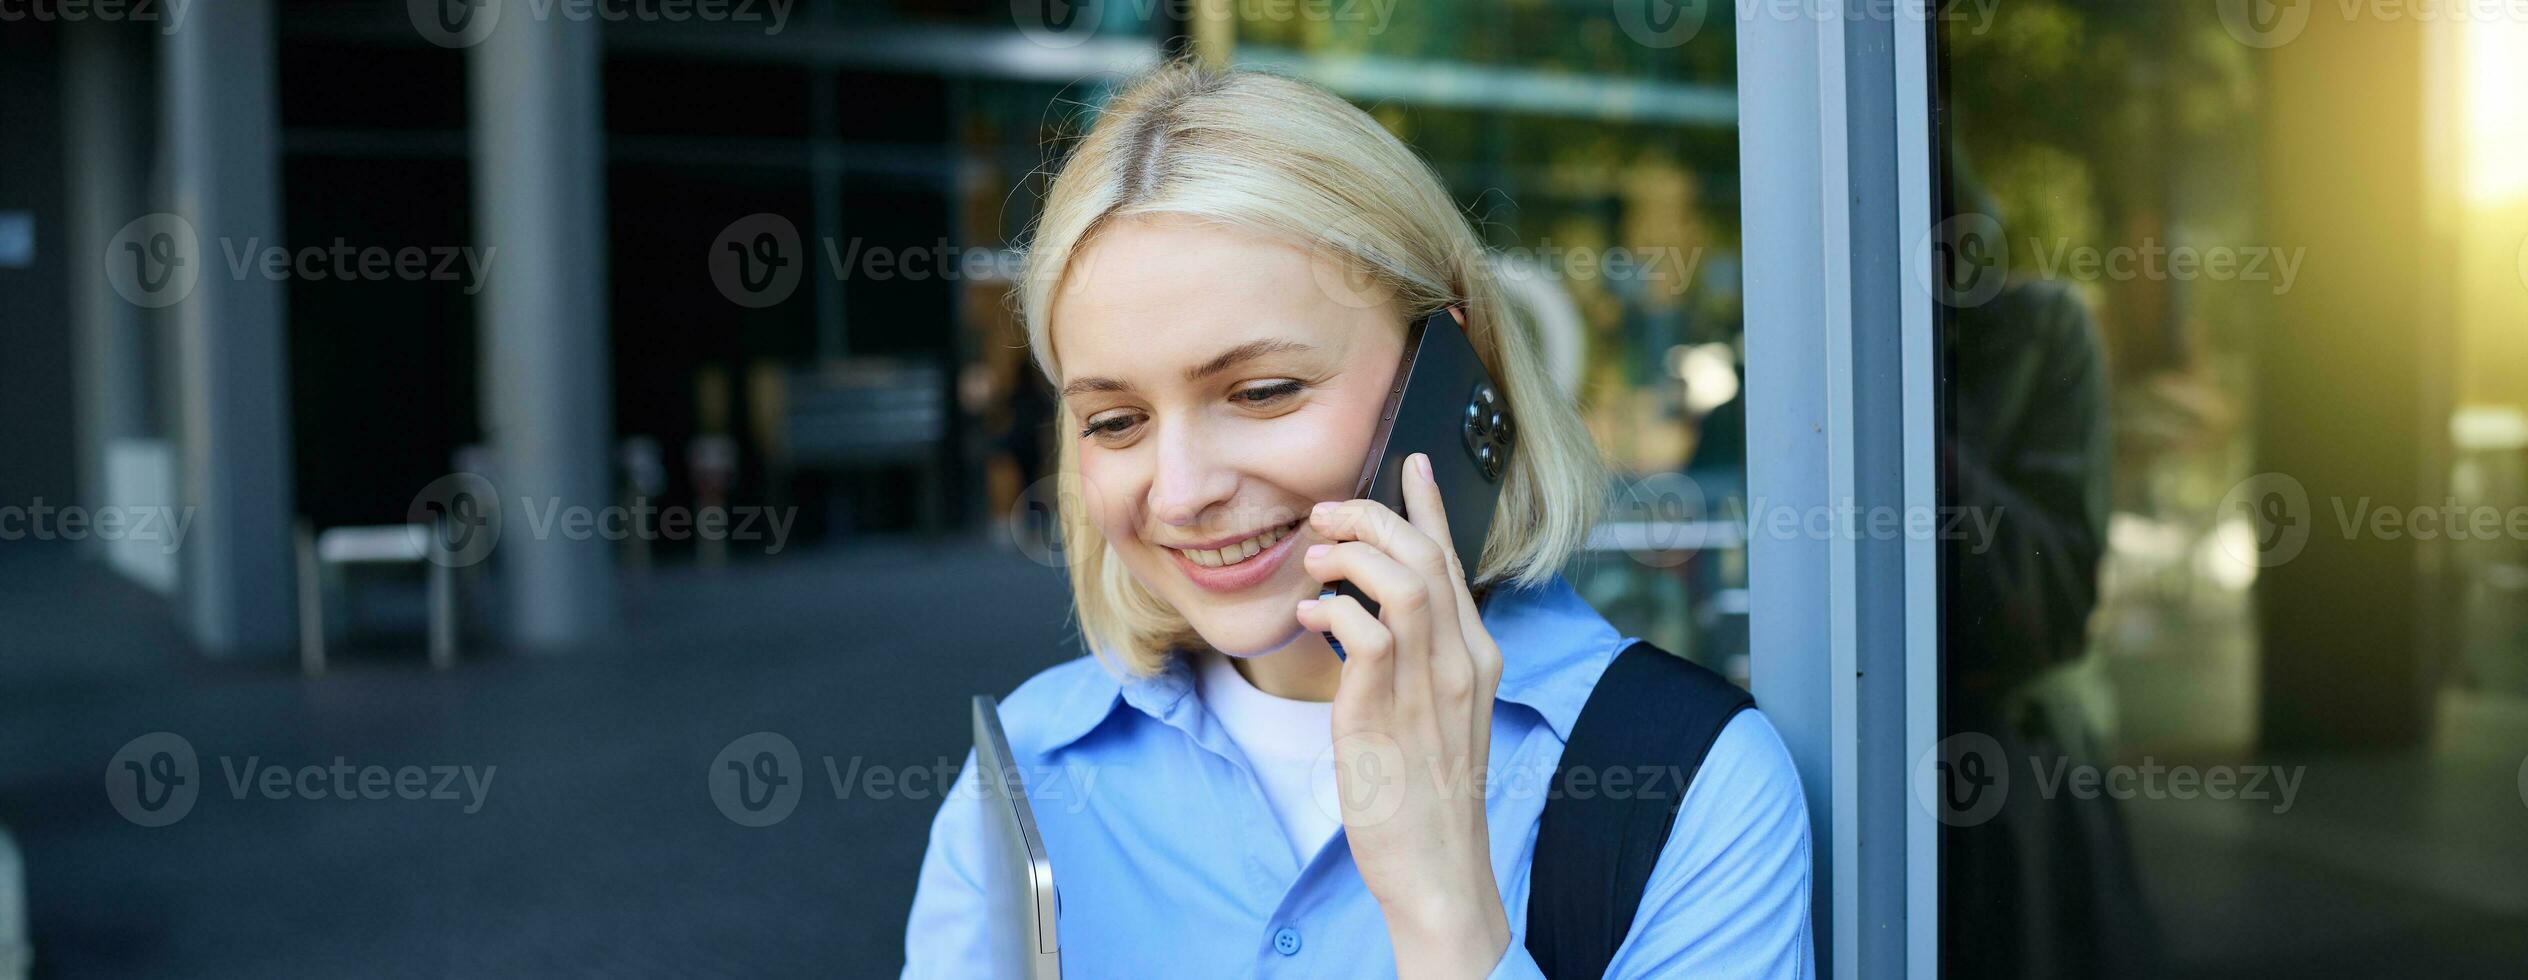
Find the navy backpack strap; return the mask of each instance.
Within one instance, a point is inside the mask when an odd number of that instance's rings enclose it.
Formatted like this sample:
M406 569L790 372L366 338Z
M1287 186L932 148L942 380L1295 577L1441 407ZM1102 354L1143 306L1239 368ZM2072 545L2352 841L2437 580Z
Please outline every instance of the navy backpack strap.
M1737 713L1755 706L1752 696L1714 672L1639 641L1618 655L1598 680L1575 723L1556 770L1541 822L1532 864L1526 947L1545 975L1556 980L1599 979L1625 939L1690 784L1720 732ZM1610 792L1606 774L1621 769L1630 778Z

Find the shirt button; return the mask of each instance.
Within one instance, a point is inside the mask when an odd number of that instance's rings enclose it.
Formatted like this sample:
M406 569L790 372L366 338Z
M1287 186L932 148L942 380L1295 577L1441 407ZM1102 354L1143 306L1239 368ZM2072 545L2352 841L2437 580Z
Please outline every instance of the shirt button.
M1301 939L1297 930L1289 927L1281 927L1273 934L1274 949L1283 956L1295 955L1301 947Z

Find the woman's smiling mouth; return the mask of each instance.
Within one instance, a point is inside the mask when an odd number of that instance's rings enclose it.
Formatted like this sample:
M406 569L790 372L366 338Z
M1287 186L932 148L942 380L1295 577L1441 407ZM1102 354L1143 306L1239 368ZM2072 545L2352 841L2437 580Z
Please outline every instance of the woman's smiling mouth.
M1297 521L1256 534L1229 545L1211 549L1174 549L1199 565L1209 568L1215 568L1239 564L1269 548L1295 529Z
M1165 547L1176 559L1181 570L1197 585L1211 591L1231 591L1246 587L1269 577L1289 550L1289 542L1297 536L1299 521L1293 521L1220 546L1197 549Z

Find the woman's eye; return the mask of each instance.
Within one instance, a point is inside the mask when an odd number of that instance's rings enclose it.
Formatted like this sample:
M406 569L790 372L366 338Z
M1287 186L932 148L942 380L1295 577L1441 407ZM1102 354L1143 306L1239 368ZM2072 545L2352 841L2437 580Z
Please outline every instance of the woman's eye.
M1112 438L1128 431L1138 419L1135 415L1125 414L1098 417L1090 420L1084 427L1081 433L1082 437Z
M1262 405L1271 404L1298 393L1303 387L1299 382L1285 380L1237 390L1231 394L1232 399L1248 405Z

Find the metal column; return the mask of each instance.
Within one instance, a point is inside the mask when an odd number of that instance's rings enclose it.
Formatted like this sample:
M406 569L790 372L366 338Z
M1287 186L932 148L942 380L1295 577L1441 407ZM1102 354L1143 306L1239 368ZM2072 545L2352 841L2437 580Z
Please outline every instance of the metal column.
M611 542L590 534L573 540L562 517L576 508L600 509L612 504L609 464L612 438L599 24L565 17L537 17L518 6L469 51L469 95L474 131L475 240L491 252L480 308L484 409L504 523L497 550L507 598L505 621L511 644L527 652L559 650L587 643L612 621L615 600Z
M181 28L163 35L161 86L167 167L175 211L191 228L172 231L175 257L194 263L198 279L175 305L178 328L178 393L183 501L197 511L182 557L182 587L193 636L208 654L221 657L286 656L295 641L292 539L293 494L284 283L228 264L229 251L284 243L280 211L275 40L271 0L236 0L196 6Z

